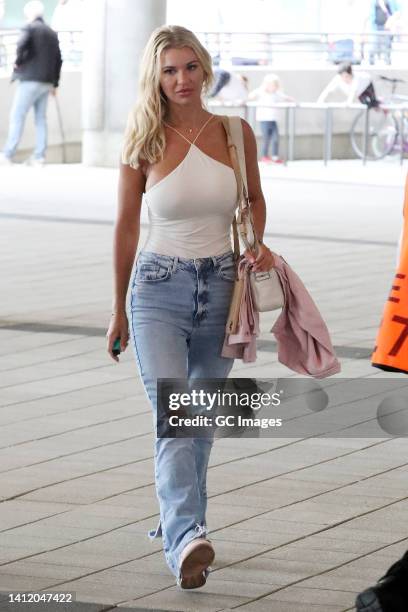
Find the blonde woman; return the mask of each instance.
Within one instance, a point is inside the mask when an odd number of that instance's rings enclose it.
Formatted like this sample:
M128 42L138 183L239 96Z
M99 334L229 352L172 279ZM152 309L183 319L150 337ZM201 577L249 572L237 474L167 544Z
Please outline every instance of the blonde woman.
M285 94L281 89L279 77L275 74L266 74L260 87L252 91L249 95L249 100L257 100L256 119L260 124L262 136L262 154L260 161L266 162L283 163L279 156L279 139L278 116L278 109L271 105L287 101L294 102L293 98ZM272 150L272 155L269 155L270 145Z
M149 209L150 226L147 239L138 255L132 281L129 318L137 365L155 417L157 406L157 379L162 377L184 379L228 377L234 361L220 356L235 273L230 234L230 227L237 201L237 190L221 118L208 113L201 99L213 80L210 55L191 31L178 26L163 26L152 33L145 50L140 69L139 97L127 127L120 170L118 215L115 228L114 251L115 284L112 319L108 331L108 350L113 359L118 360L112 349L115 339L120 338L121 348L125 351L129 335L126 308L126 296L139 238L142 197ZM157 495L160 507L160 523L150 536L162 537L165 557L181 588L196 588L204 585L214 556L214 549L207 537L206 514L206 475L212 441L208 438L160 438L155 436L155 475ZM243 122L249 188L257 232L262 239L265 222L265 204L259 180L255 138L248 124ZM255 269L266 270L273 266L273 255L263 244L255 261Z

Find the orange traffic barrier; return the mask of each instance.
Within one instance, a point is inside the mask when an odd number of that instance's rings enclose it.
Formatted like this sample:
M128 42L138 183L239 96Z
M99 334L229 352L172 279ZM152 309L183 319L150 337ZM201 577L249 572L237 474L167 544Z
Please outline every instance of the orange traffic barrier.
M377 336L375 349L372 355L372 365L384 370L408 373L408 175L405 185L403 232L398 265L389 296L384 309L383 316Z

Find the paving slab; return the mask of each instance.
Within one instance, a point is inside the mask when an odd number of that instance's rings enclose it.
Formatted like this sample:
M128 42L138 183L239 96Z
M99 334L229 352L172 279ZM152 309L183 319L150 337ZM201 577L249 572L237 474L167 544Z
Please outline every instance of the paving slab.
M249 598L241 596L212 593L210 585L207 585L199 592L183 593L174 587L165 590L165 594L161 592L142 598L132 601L125 602L122 606L127 607L132 605L136 605L145 610L155 610L159 607L164 610L178 612L181 610L184 612L213 612L225 608L225 606L240 606L246 602Z
M73 589L78 597L70 612L99 612L114 605L127 610L227 611L236 607L251 612L319 612L340 612L352 607L357 591L376 579L405 550L407 473L405 440L354 438L218 440L214 446L208 473L209 527L217 553L212 574L201 592L184 593L177 589L162 556L161 540L148 541L146 531L157 524L158 511L153 474L153 441L151 409L139 378L130 346L119 366L108 361L105 336L110 311L112 222L114 218L116 170L56 166L33 172L28 183L25 168L14 168L6 178L0 168L0 219L6 238L0 248L2 299L0 318L0 547L0 610L10 610L4 589ZM306 283L326 320L342 362L342 373L334 378L381 376L371 367L369 357L394 272L397 240L402 219L402 194L406 168L334 163L326 171L316 164L261 169L269 216L266 235L275 250L282 253ZM276 345L270 329L278 313L262 316L258 359L255 364L235 363L231 375L264 378L295 376L277 360ZM360 291L362 269L374 282L365 284L364 296ZM27 244L32 255L29 260L17 244ZM57 207L53 193L66 185ZM375 222L366 225L367 208ZM322 254L329 273L322 275ZM146 225L142 225L141 242L146 238Z

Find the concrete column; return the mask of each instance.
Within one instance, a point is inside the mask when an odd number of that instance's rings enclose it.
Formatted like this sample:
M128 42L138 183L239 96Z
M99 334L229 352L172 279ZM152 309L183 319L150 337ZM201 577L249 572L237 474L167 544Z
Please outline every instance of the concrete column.
M87 12L84 39L82 115L83 137L82 143L83 149L82 158L84 165L103 166L118 166L123 134L129 110L136 101L139 61L144 47L153 29L165 23L166 15L166 0L87 0L86 4Z

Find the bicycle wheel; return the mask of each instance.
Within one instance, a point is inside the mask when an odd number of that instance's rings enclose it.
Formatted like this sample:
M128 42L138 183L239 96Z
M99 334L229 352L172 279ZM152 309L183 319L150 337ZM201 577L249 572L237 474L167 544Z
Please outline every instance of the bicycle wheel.
M377 159L381 159L393 152L398 138L398 131L399 133L398 123L395 117L390 112L388 119L372 138L371 144L373 152Z
M393 147L390 153L394 155L401 155L401 145L403 148L403 154L408 153L408 119L405 112L403 117L401 117L401 111L394 111L393 115L395 120L397 133L396 134ZM401 144L401 128L402 126L403 137L403 141Z
M398 132L398 127L394 117L390 112L379 108L373 108L368 111L369 115L369 127L367 137L367 159L374 160L381 159L391 152L395 144ZM353 121L350 132L350 136L352 147L358 157L363 158L364 152L365 110L356 115Z

